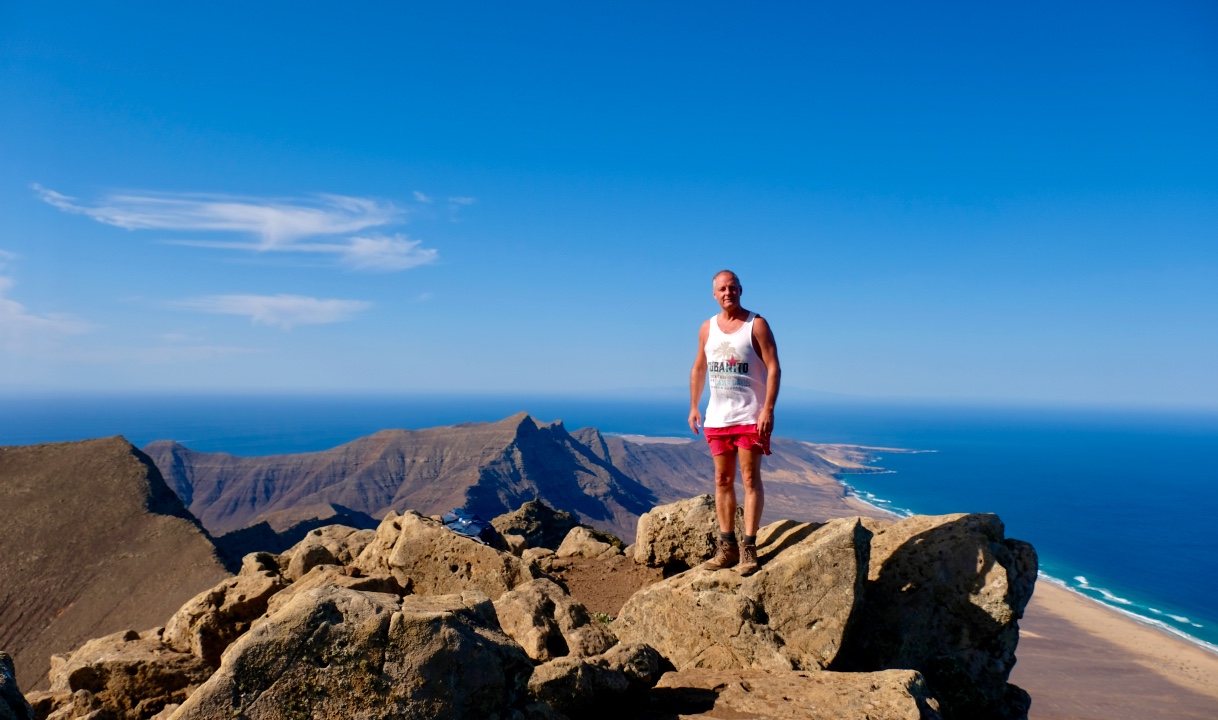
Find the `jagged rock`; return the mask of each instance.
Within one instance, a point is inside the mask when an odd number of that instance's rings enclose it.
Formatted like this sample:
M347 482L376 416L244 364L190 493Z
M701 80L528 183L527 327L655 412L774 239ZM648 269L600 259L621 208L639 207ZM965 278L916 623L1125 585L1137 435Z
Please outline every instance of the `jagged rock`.
M223 581L211 589L201 593L189 601L171 617L166 625L163 640L170 648L195 655L214 668L219 666L221 655L231 642L249 629L250 625L266 611L269 600L290 584L279 573L279 567L274 556L268 553L251 553L244 558L238 575Z
M34 720L33 710L19 689L16 679L13 660L6 652L0 651L0 720Z
M937 705L920 674L910 669L868 673L811 672L805 671L769 672L757 670L716 670L696 669L664 674L652 692L653 706L661 712L682 717L748 718L758 720L806 720L810 718L831 720L940 720Z
M463 718L482 720L508 717L527 701L525 687L532 665L522 650L498 629L490 600L482 593L406 597L321 586L299 594L258 623L225 652L221 668L180 707L173 720L211 720L241 716L257 720L304 717Z
M212 673L212 668L196 655L176 651L162 644L160 629L141 633L131 630L88 641L69 656L60 656L53 661L49 692L37 694L36 700L40 710L50 712L46 717L58 720L89 717L141 720L157 713L167 704L181 702Z
M494 598L533 578L530 564L521 559L447 530L442 524L413 512L399 516L391 512L384 518L373 539L354 562L353 566L368 574L389 574L417 594L439 594L476 590Z
M693 567L714 555L719 531L714 498L707 494L655 507L639 518L633 552L635 561L653 567L682 568ZM743 525L743 507L737 509L736 527L739 533Z
M586 658L562 657L538 666L529 681L529 690L537 699L546 703L556 711L577 718L622 717L629 707L643 700L645 691L655 683L659 675L661 660L656 651L645 645L617 646L605 654Z
M295 581L317 565L349 565L375 537L375 530L361 530L341 525L332 525L311 530L301 541L281 554L279 560L281 566L285 568L283 574L287 579Z
M581 557L596 559L621 554L620 548L602 539L603 533L599 535L587 527L580 527L572 528L555 553L557 557Z
M600 654L616 643L616 638L606 625L591 617L583 605L575 601L560 587L550 580L541 578L524 584L502 595L493 602L502 630L520 644L531 659L541 663L566 655L582 657Z
M524 537L530 548L542 547L556 550L571 530L581 524L576 517L565 511L553 509L537 498L524 503L515 511L501 515L492 519L491 523L501 535L516 534Z
M765 624L765 617L761 607L740 592L742 578L734 572L712 572L694 569L640 590L627 601L614 623L614 629L623 643L648 643L678 669L690 667L732 668L751 667L772 670L790 670L791 662L781 654L781 638Z
M732 570L712 571L695 568L640 590L627 601L613 627L621 642L650 644L677 669L703 668L724 670L750 668L777 671L826 668L836 659L861 594L871 535L856 518L844 518L822 525L779 522L762 529L757 536L761 570L745 579Z
M271 598L268 604L266 614L273 613L298 595L313 589L330 586L366 592L383 593L400 596L409 594L409 588L403 588L396 578L388 575L365 575L357 568L332 565L321 565L313 568L298 580Z
M526 538L522 535L514 533L508 533L500 535L507 547L508 551L517 556L522 556L525 551L530 547Z
M759 553L763 568L744 582L743 592L763 609L770 627L783 639L783 654L791 660L794 669L809 670L828 668L836 658L863 596L864 569L868 567L870 533L857 518L845 518L824 524L783 521L771 524L758 533Z
M531 548L522 552L521 559L535 569L533 574L544 573L549 573L554 570L555 564L558 559L555 551L545 548Z
M871 545L871 561L858 623L843 654L843 668L862 670L914 667L923 673L948 718L1006 718L1026 716L1029 701L1025 692L1006 682L1015 661L1019 619L1030 598L1037 574L1037 557L1030 544L1004 538L1004 524L993 514L959 514L940 516L916 516L893 523L868 521L874 533Z
M530 548L521 553L521 558L527 562L540 562L542 559L555 556L555 551L547 548Z
M92 693L86 690L80 690L62 699L57 706L52 702L47 708L54 708L45 715L45 720L108 720L114 717L114 713L104 706L101 700Z
M644 644L634 644L628 645L618 644L596 657L589 660L612 670L624 672L633 690L653 687L662 673L662 658L653 648Z

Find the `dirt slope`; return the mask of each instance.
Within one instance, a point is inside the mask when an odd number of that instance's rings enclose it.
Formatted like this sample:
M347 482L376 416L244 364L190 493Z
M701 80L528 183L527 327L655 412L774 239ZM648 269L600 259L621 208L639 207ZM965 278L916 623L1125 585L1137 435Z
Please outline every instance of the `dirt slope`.
M89 441L0 448L0 648L13 654L20 686L27 692L44 686L51 653L70 651L86 640L124 629L144 630L161 624L186 600L228 575L208 538L164 482L158 470L146 456L120 436Z

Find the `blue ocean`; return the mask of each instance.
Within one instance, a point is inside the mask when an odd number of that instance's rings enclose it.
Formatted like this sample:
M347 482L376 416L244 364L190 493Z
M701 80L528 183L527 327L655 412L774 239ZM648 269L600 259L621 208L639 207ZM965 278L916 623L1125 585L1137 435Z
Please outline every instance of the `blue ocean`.
M1040 555L1043 580L1057 583L1218 651L1218 414L1131 412L865 404L780 402L776 434L814 442L849 443L920 451L911 453L881 452L877 461L888 473L850 476L845 479L861 498L885 508L912 513L995 512L1005 521L1008 536L1033 542ZM326 449L385 428L417 428L471 421L493 421L523 410L544 421L562 419L569 429L591 425L612 433L687 436L683 399L579 399L567 397L164 397L0 398L0 445L71 440L121 434L140 447L156 439L174 439L196 450L252 456Z

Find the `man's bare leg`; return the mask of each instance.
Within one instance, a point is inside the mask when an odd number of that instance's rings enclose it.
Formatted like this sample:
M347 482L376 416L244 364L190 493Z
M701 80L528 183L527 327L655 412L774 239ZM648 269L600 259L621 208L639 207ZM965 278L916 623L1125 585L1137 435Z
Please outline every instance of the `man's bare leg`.
M758 531L763 511L764 501L764 493L761 478L761 461L764 454L759 450L751 450L740 449L739 456L741 474L744 487L744 534L754 538ZM722 527L722 516L720 512L720 522Z
M734 451L721 455L713 455L715 471L715 487L716 511L720 529L720 537L716 544L716 555L701 566L708 570L720 570L736 566L739 560L739 548L734 535L734 523L737 504L734 486L735 480L737 455Z
M750 575L759 569L759 561L756 550L756 535L758 531L764 503L764 493L762 487L760 466L763 453L756 450L740 450L739 455L741 474L745 490L744 523L744 538L740 548L740 555L736 570L742 575Z
M719 524L719 528L722 533L733 533L737 503L735 484L737 453L732 451L719 455L714 455L716 512Z

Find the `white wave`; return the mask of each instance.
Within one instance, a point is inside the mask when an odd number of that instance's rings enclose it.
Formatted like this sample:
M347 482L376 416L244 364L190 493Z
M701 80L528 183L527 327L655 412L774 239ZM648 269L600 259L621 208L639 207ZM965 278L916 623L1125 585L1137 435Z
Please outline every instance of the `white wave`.
M1091 585L1085 576L1078 575L1074 577L1080 588L1099 593L1108 601L1125 605L1136 605L1133 601L1127 599L1116 595L1106 589Z
M1167 616L1176 621L1185 624L1192 624L1191 620L1188 618L1180 615L1168 614Z
M1159 615L1164 615L1163 611L1160 610L1152 607L1148 607L1149 611Z
M1103 588L1093 588L1092 589L1099 593L1107 600L1125 605L1135 605L1134 602L1125 598L1118 596Z

